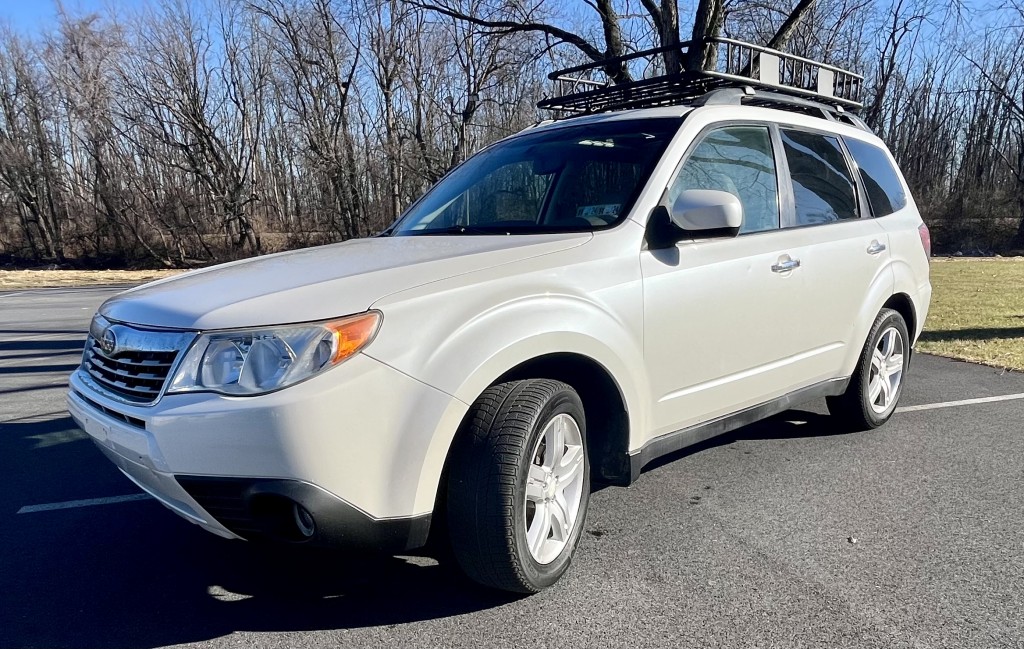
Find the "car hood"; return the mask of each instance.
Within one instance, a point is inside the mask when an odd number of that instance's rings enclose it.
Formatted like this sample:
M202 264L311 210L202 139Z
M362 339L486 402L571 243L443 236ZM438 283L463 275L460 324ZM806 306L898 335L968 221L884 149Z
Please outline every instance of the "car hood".
M488 236L463 235L436 236L377 237L259 257L203 269L137 287L113 297L101 306L100 313L112 320L150 327L203 330L249 327L323 320L368 310L374 302L390 294L429 283L582 245L593 237L589 232L544 235Z

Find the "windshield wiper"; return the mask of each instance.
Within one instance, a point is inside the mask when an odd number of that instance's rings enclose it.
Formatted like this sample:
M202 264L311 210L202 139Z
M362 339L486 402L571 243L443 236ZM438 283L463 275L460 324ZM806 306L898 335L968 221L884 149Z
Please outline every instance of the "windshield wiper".
M443 228L423 230L418 232L412 231L407 234L430 235L456 235L460 234L475 235L507 235L511 234L511 229L507 228L486 228L456 225Z

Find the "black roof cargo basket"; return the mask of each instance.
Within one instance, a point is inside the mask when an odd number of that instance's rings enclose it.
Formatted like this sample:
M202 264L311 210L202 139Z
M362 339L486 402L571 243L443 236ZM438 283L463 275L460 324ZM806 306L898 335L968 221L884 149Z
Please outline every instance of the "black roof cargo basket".
M688 41L676 46L656 48L552 72L548 78L556 82L556 95L538 102L538 107L570 114L586 114L617 110L677 105L720 103L740 103L747 100L758 105L784 104L788 109L817 108L828 114L861 107L862 76L834 66L729 38L714 38L703 41ZM660 65L660 55L676 49L683 61L690 48L714 47L716 52L714 68L653 76L644 76ZM642 77L625 83L615 83L605 71L618 66ZM717 100L707 93L725 88L745 90L716 93Z

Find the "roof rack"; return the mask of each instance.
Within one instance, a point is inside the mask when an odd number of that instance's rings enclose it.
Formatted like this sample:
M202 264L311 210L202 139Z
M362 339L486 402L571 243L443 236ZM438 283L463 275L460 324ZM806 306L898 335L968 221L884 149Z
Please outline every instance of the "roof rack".
M820 110L829 119L830 114L863 107L858 99L862 91L863 77L847 70L776 50L729 38L713 38L641 51L623 56L555 71L548 78L557 82L556 95L538 102L538 108L576 114L596 113L616 110L688 104L747 103L784 107L794 110ZM659 66L658 55L675 50L685 56L692 48L715 47L715 63L700 70L653 76L644 76ZM615 84L606 71L617 67L641 74L638 80ZM845 118L848 123L861 121Z

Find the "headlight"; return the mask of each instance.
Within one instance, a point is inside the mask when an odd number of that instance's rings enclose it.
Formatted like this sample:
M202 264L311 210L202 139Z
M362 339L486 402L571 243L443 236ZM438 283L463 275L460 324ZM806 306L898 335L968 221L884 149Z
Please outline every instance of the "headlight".
M327 322L200 334L191 346L169 386L167 393L210 391L231 395L257 395L280 389L304 380L340 363L355 354L373 339L382 317L378 311L371 312Z

